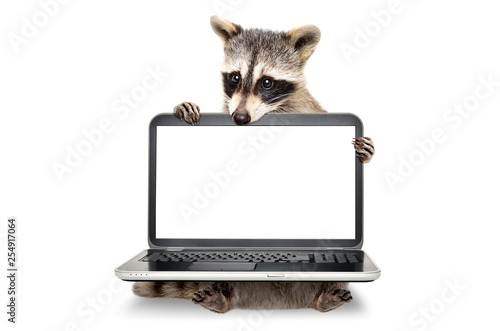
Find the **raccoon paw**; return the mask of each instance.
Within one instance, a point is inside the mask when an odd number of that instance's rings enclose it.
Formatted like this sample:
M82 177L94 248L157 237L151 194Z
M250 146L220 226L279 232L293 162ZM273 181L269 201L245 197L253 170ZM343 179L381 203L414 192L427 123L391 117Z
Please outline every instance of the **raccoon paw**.
M214 312L221 313L226 313L229 309L229 303L226 297L222 293L218 291L212 286L207 286L199 289L193 296L192 301L196 304L200 304L206 308Z
M190 102L184 102L174 107L173 111L176 117L177 116L179 119L183 120L183 119L187 122L193 125L195 125L199 124L200 112L200 111L199 107L195 104Z
M375 153L375 150L373 142L371 138L367 137L360 137L356 138L353 138L352 144L353 144L356 151L356 154L361 161L366 164L366 163L371 162L370 161Z
M316 309L321 312L326 312L337 308L343 304L351 301L352 297L350 291L343 289L336 289L334 290L325 292L319 296L317 302Z

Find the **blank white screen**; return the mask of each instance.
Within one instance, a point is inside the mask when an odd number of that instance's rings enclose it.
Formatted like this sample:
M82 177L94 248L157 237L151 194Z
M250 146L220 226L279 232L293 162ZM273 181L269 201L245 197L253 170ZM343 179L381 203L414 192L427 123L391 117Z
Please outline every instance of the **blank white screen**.
M355 134L355 126L165 126L157 128L156 238L311 239L355 239L355 153L351 141Z

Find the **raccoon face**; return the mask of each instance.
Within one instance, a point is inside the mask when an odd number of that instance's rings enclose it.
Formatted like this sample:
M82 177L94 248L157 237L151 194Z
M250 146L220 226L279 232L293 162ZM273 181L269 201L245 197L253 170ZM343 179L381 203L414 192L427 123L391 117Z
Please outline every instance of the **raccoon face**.
M227 105L229 113L236 124L243 125L257 120L265 114L272 111L276 111L293 92L296 88L296 83L282 79L276 79L272 76L261 73L255 78L251 67L244 77L240 71L223 72L223 80L224 92L228 102Z
M256 121L269 112L280 112L288 100L294 96L298 90L305 87L305 79L303 75L303 67L319 41L320 35L319 29L314 26L307 26L295 29L287 33L255 29L244 30L238 25L229 22L214 15L211 19L212 28L222 40L224 44L225 59L222 68L222 77L225 100L225 107L236 124L243 125Z

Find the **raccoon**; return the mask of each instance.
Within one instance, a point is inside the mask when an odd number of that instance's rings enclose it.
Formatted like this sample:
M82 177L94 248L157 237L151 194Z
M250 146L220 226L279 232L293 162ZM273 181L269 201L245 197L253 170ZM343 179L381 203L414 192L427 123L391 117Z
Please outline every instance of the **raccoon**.
M307 61L314 51L320 39L321 32L316 26L310 25L299 27L287 32L276 32L259 29L245 29L218 16L213 16L210 20L212 28L222 41L224 46L225 59L222 68L222 80L224 93L223 112L228 113L236 124L243 125L259 120L265 113L322 113L326 112L307 90L303 69ZM216 313L224 313L234 308L247 309L275 309L312 308L322 312L333 310L352 299L347 283L339 282L217 282L174 281L170 282L139 282L134 284L134 294L146 297L165 297L189 299ZM183 102L174 108L175 115L193 125L199 124L200 108L192 102ZM375 151L372 140L367 137L352 139L358 158L364 163L369 163Z
M285 309L312 308L322 312L330 311L352 300L351 292L347 290L347 283L339 282L196 282L136 282L133 287L134 294L146 297L163 297L189 299L198 304L216 313L224 313L234 308L245 309Z
M313 25L305 25L286 32L277 32L259 29L243 29L240 25L232 23L218 16L212 16L210 22L213 30L223 43L225 55L222 67L222 82L224 93L223 107L222 111L229 114L236 124L243 125L257 121L266 113L327 113L306 88L306 80L303 73L304 66L320 41L321 34L320 29ZM174 115L193 125L199 124L200 108L192 102L184 102L174 107ZM374 144L371 139L367 137L358 137L352 141L358 157L363 163L369 163L375 152Z

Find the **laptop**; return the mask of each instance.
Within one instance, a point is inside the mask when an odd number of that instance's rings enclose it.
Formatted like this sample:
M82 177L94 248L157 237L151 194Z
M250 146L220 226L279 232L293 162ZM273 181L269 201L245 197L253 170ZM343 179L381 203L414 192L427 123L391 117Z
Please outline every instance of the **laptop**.
M351 138L363 136L362 122L354 114L267 114L258 121L244 126L237 126L227 114L203 113L196 127L176 118L173 114L160 114L152 119L149 129L149 181L148 248L114 270L116 277L128 281L372 281L379 277L381 270L362 249L363 237L363 163L356 157Z

